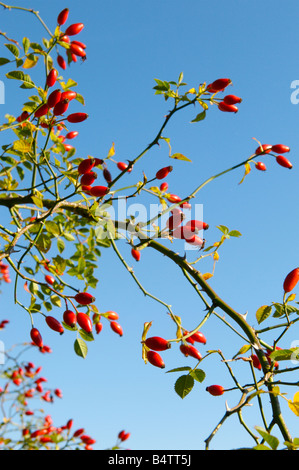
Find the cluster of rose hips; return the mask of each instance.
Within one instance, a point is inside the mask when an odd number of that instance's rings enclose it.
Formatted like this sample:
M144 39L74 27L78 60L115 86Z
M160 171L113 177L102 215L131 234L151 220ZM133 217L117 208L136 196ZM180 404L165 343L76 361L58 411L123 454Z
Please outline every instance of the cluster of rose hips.
M7 265L1 261L0 262L0 274L3 276L0 279L2 279L7 283L11 283L11 281L9 273L9 265Z
M161 368L165 368L165 363L159 352L167 350L171 348L171 343L170 341L158 336L153 336L145 339L142 343L144 349L145 355L149 363L156 367ZM184 335L186 338L182 340L179 348L181 353L186 357L192 357L201 362L202 356L198 349L194 346L193 346L195 342L202 344L206 344L206 338L202 333L198 331L194 333L187 337L189 333L187 330L184 330ZM210 394L215 396L219 396L223 394L225 390L221 385L212 385L205 388Z
M231 112L235 113L238 112L238 107L235 105L242 102L241 98L235 95L229 94L224 97L221 101L217 102L218 108L220 111L227 112ZM222 78L217 80L207 85L206 90L213 94L224 91L226 87L232 83L229 78Z
M287 153L291 150L288 146L281 144L277 144L273 145L263 144L258 147L255 151L255 155L276 154L275 157L277 163L281 166L288 169L292 169L293 165L284 155L280 155L283 154ZM255 163L255 165L256 169L262 171L266 171L266 165L262 162L260 161Z
M75 23L68 26L66 30L59 36L59 41L65 43L64 45L67 46L66 52L67 54L67 62L77 62L78 57L84 60L86 59L86 45L79 41L75 40L71 40L70 37L76 36L82 31L84 27L84 23ZM69 10L70 9L66 8L60 12L57 18L57 23L59 27L63 26L67 22L69 15ZM67 64L64 58L60 55L57 55L57 61L58 65L65 71Z
M120 324L115 320L118 320L119 316L115 311L109 311L100 314L94 313L92 319L89 314L83 312L79 312L76 307L76 312L68 309L63 312L63 322L69 327L73 329L76 328L77 324L88 334L92 333L94 327L97 334L101 333L103 326L101 319L102 317L107 319L113 332L117 333L119 336L123 336L123 330ZM86 292L81 292L72 297L68 297L68 299L74 298L77 303L82 306L86 306L92 303L94 303L95 299L92 295ZM53 316L48 315L44 317L49 328L61 334L65 333L63 324ZM38 328L32 327L30 333L32 342L42 350L45 348L42 336Z

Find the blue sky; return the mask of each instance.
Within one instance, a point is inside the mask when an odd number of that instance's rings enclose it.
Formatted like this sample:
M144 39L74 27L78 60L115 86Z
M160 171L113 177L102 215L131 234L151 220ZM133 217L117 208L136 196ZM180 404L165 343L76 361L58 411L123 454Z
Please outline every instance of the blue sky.
M205 235L209 244L218 240L220 233L216 226L222 224L242 232L242 238L229 240L223 248L211 285L228 303L241 313L248 311L249 322L256 327L255 312L259 306L282 300L282 283L286 274L298 264L298 136L299 106L291 102L293 81L299 80L298 41L298 2L227 0L221 7L215 2L166 0L97 2L88 0L85 8L76 0L64 5L55 0L49 4L33 0L17 4L37 10L53 31L57 15L65 6L70 8L69 24L83 21L85 28L77 38L87 44L87 61L70 66L65 75L78 81L78 91L84 96L89 119L78 127L77 156L105 156L114 141L117 161L134 158L155 136L170 105L153 93L154 79L176 80L182 71L189 88L223 77L230 77L234 85L228 91L243 98L238 114L222 113L213 105L202 123L189 124L199 110L188 108L173 118L163 135L170 138L173 151L185 154L193 163L174 161L174 169L167 179L173 192L185 196L210 176L238 163L253 153L257 146L253 138L269 144L284 143L292 148L288 158L294 163L291 171L278 166L275 161L265 158L267 172L252 171L243 184L238 185L243 175L242 168L207 185L199 194L196 202L203 204L204 217L211 227ZM128 446L132 449L203 449L203 441L225 412L225 397L215 398L206 395L205 386L218 382L229 388L233 384L224 367L213 354L202 366L208 377L202 385L198 384L189 396L182 400L173 391L176 376L144 364L141 358L140 338L144 322L153 321L152 334L173 338L176 332L163 307L143 295L110 249L103 249L98 271L99 283L95 293L99 310L117 310L125 333L120 339L107 328L95 339L85 360L76 357L72 350L73 336L67 332L62 338L49 331L45 332L46 342L52 346L53 354L46 356L37 355L33 360L41 364L50 384L63 390L64 398L50 409L55 421L64 422L71 416L79 427L84 426L97 441L97 449L106 448L113 444L118 431L124 428L132 434ZM123 243L119 247L146 289L171 304L175 313L183 318L187 328L196 327L203 315L203 306L177 268L151 250L144 250L138 266L130 257L129 247ZM33 16L22 12L9 12L0 9L0 30L20 40L25 36L36 42L46 33ZM3 317L10 319L10 326L3 333L3 341L8 344L26 340L30 322L27 314L13 305L11 284L2 287ZM202 329L208 340L206 347L198 347L202 351L221 348L225 357L230 358L242 344L236 345L233 334L213 317ZM141 178L143 170L150 178L161 167L171 164L166 143L146 155L126 178L128 185L135 182L133 173ZM233 417L214 440L212 447L226 449L252 443L242 431L236 430L237 420ZM25 96L14 81L5 80L6 67L0 67L0 78L6 85L6 104L0 106L1 121L6 113L17 115ZM163 355L168 370L174 367L195 364L191 359L185 359L175 347ZM260 424L256 405L244 414L250 425ZM291 331L282 346L289 347L298 337ZM297 421L286 408L286 416L296 434ZM226 397L230 407L236 403L237 396L231 394ZM182 242L176 241L174 247L183 254ZM235 367L242 377L242 364L236 362ZM82 111L80 104L74 104L74 110ZM7 138L1 134L1 146Z

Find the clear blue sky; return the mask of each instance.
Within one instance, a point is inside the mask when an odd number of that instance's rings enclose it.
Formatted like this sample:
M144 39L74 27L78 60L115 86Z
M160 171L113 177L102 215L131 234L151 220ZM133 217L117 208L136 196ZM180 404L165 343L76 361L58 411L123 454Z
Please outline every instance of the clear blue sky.
M173 171L167 180L173 192L184 196L210 176L240 162L253 153L257 145L253 138L268 144L284 143L292 148L288 157L293 163L292 172L268 160L266 172L252 171L243 184L237 185L243 175L242 168L205 187L196 201L204 205L204 218L211 225L206 235L208 245L220 239L216 225L223 224L242 233L242 238L229 240L223 250L211 285L229 304L241 313L248 311L248 321L256 327L255 312L259 306L282 300L282 283L286 274L298 264L298 138L299 106L291 102L292 82L299 79L298 38L298 2L228 0L219 8L218 2L164 0L99 2L74 0L68 5L55 0L50 3L26 0L17 4L38 10L49 27L54 30L57 15L65 6L70 8L70 23L83 22L86 26L77 38L87 44L87 62L70 67L64 75L79 81L78 91L85 97L89 120L77 127L81 135L76 139L77 156L105 156L114 141L117 159L126 160L136 156L155 136L170 106L161 97L153 95L154 78L176 80L181 71L190 88L223 77L230 77L233 83L229 91L243 98L237 114L222 113L215 107L210 108L205 122L190 124L197 111L189 108L173 119L163 135L170 138L173 151L185 154L193 163L175 162ZM205 361L206 381L182 401L172 389L177 376L144 364L141 358L140 338L144 322L153 321L152 334L173 338L176 331L162 306L143 296L111 250L103 250L98 272L99 284L95 294L100 311L116 310L125 334L121 339L106 328L91 346L85 361L73 354L73 336L67 332L60 338L52 331L45 330L45 342L53 347L53 354L46 356L37 355L31 360L42 365L49 384L62 389L65 397L49 409L57 425L72 417L79 428L83 426L97 441L96 449L106 448L113 444L118 431L124 428L132 434L128 446L132 449L202 449L204 440L225 412L225 398L232 407L238 398L233 394L218 398L211 397L204 391L207 384L220 383L229 388L233 384L225 369L214 356ZM177 268L151 250L144 250L138 266L131 260L128 245L119 244L121 250L146 289L172 305L175 313L183 318L185 328L191 329L199 323L203 315L203 306ZM14 306L11 284L2 288L2 317L10 320L10 326L2 334L7 345L27 339L30 323L25 312ZM9 12L0 9L0 30L19 40L25 35L35 42L46 34L34 17L22 12ZM202 330L209 342L199 350L220 349L229 359L243 343L236 345L233 334L214 317ZM227 449L253 443L237 426L237 418L232 418L214 440L212 448ZM133 173L153 175L161 167L171 164L166 143L139 161ZM6 113L18 115L23 96L15 81L7 81L4 76L9 68L1 66L0 77L6 85L6 104L0 106L1 122ZM167 370L177 366L194 365L194 360L186 358L174 347L163 355ZM243 415L250 425L259 424L256 404ZM299 424L286 408L286 417L290 419L295 435ZM296 338L292 331L282 346L288 348ZM182 244L178 241L174 247L183 254ZM133 174L127 176L128 184L135 182ZM235 363L241 375L244 364ZM9 142L1 134L1 145Z

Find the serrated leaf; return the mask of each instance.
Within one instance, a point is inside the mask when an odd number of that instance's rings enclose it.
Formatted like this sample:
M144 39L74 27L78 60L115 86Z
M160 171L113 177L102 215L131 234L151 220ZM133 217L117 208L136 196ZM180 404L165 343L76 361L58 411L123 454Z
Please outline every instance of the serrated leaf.
M45 227L47 231L51 234L55 236L58 236L60 232L58 227L56 223L52 221L48 221L45 223Z
M289 407L296 416L299 416L299 392L296 392L293 398L293 401L289 400L288 399L288 403Z
M50 298L51 301L54 306L61 307L61 301L60 297L56 295L52 295Z
M23 48L26 55L28 51L30 46L30 40L26 37L24 37L22 42L23 44Z
M197 381L201 383L203 382L206 376L205 372L204 371L200 369L196 369L191 372L190 373L191 376Z
M255 428L262 437L270 446L273 450L276 450L279 444L279 440L274 436L273 436L261 427L259 426L255 426Z
M43 252L43 253L47 253L50 250L51 246L51 241L49 237L42 233L43 234L40 234L36 242L35 243L39 250Z
M268 306L264 305L266 306L262 306L257 310L256 314L256 318L259 324L266 320L271 314L272 308L272 306Z
M74 343L74 349L76 354L81 357L84 358L86 357L88 352L88 348L84 340L80 338L77 338Z
M16 45L9 43L11 44L4 44L7 49L17 58L19 57L19 50L17 46Z
M194 386L194 378L189 375L184 375L180 377L176 380L175 387L175 391L182 399L184 398L190 393Z
M88 333L84 330L83 329L79 329L79 333L83 340L88 341L94 341L94 338L92 333Z
M233 230L229 232L229 235L233 237L239 237L243 235L239 232L240 231L235 230Z

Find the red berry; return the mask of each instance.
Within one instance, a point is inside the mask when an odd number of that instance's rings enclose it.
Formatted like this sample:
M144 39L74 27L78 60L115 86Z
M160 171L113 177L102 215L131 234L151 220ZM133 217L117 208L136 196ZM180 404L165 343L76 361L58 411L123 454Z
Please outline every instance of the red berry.
M243 100L239 97L234 95L227 95L223 98L223 102L227 104L232 105L243 102L241 101Z
M167 191L169 186L167 182L163 182L160 186L160 191L162 192Z
M87 46L83 43L79 41L75 40L71 42L73 43L71 44L75 44L79 46L83 49L86 49Z
M102 331L103 325L101 322L97 322L95 326L96 333L98 334Z
M195 232L196 233L201 230L207 230L209 227L210 226L206 223L202 221L196 220L190 220L185 224L185 228L186 226L188 230L189 228L191 232Z
M212 385L207 387L206 386L206 391L208 391L211 395L215 396L219 396L223 394L224 392L224 388L220 385Z
M60 12L57 18L57 24L60 25L64 25L66 22L68 18L69 13L69 9L67 8L66 8Z
M30 332L30 335L32 340L34 344L40 348L44 347L43 346L43 342L42 337L38 329L33 327Z
M221 78L223 79L218 79L211 83L212 84L207 85L207 90L212 93L217 93L215 92L223 91L226 87L232 83L230 79L226 78Z
M76 56L82 57L86 57L86 53L84 49L78 45L72 42L70 46L70 52Z
M77 315L77 321L79 325L82 329L88 333L91 333L92 331L92 322L89 316L86 314L82 312L78 312Z
M84 24L82 23L71 24L66 30L65 33L67 36L71 36L76 35L81 32L84 27Z
M286 153L290 151L290 148L288 146L280 144L277 144L272 146L272 150L274 153L278 153L278 154L282 153Z
M97 177L97 174L94 172L90 172L83 174L81 178L80 183L83 186L90 186L94 182Z
M165 368L165 364L162 358L156 351L151 350L147 352L147 358L148 360L153 366L161 368Z
M83 185L81 187L82 192L83 192L88 195L90 195L90 191L92 187L93 186L89 186Z
M133 257L136 261L139 261L140 260L141 254L140 250L139 250L132 248L131 253Z
M60 333L61 335L64 331L64 329L60 322L53 317L51 316L47 316L46 318L46 322L51 329L55 331Z
M87 119L88 118L88 114L84 113L72 113L74 114L70 114L67 118L67 121L71 123L79 123Z
M180 346L180 350L186 357L190 356L200 361L202 359L202 355L200 353L196 348L191 345L186 345L182 343Z
M109 320L115 320L119 319L119 315L115 312L113 311L109 311L105 313L107 314L106 315Z
M110 324L111 329L116 333L120 335L118 336L123 336L123 332L122 328L120 324L114 321L111 321Z
M65 150L68 152L74 148L74 147L68 144L63 144Z
M130 433L126 433L124 430L122 431L118 434L118 437L122 442L126 440L130 437Z
M184 220L184 216L183 212L179 211L181 212L177 212L171 216L169 218L166 223L166 225L171 231L181 225L182 221Z
M58 90L54 90L49 96L47 102L48 107L50 108L54 108L54 107L61 99L61 91L57 89Z
M73 328L76 326L77 318L75 313L70 310L66 310L63 315L63 319L66 325L71 326L69 327Z
M90 294L86 292L81 292L83 293L79 293L74 296L75 299L78 304L83 305L87 305L94 302L95 301L95 297L94 297Z
M45 278L45 280L48 284L53 285L55 281L54 277L50 276L51 275L46 275Z
M82 161L81 161L78 167L78 170L79 174L85 174L90 172L93 167L94 167L95 163L94 159L86 159Z
M259 370L263 369L262 368L261 364L257 355L254 354L250 356L252 361L253 366Z
M62 115L67 111L69 104L67 100L61 100L56 104L54 108L53 113L55 116L59 116Z
M66 70L66 62L62 56L60 55L58 55L57 58L57 62L60 67L64 70Z
M77 97L77 93L76 92L71 90L67 90L67 91L62 92L61 98L62 100L66 100L70 101L76 98Z
M233 105L227 104L223 101L218 104L218 108L220 111L227 112L232 112L237 113L238 111L238 110L237 106Z
M266 154L271 152L272 148L272 146L267 144L264 144L260 146L255 150L255 154L257 155L262 154Z
M65 138L70 140L78 136L79 133L76 131L72 131L68 133L67 133L65 137Z
M48 112L49 110L48 106L46 103L42 105L35 111L34 116L37 118L45 116Z
M278 155L276 158L277 163L281 166L290 169L292 169L293 166L291 162L285 157L281 155Z
M156 178L159 179L163 179L168 176L168 175L173 169L173 167L172 166L168 166L159 170L156 174Z
M168 201L172 203L176 203L181 202L181 198L178 196L174 194L170 194L165 197L169 200Z
M257 162L255 165L256 169L262 171L266 171L266 167L264 163L262 162Z
M109 188L104 186L95 186L90 189L90 195L96 197L102 197L106 195L109 191Z
M128 168L128 164L127 164L124 162L119 162L118 161L117 166L120 171L123 171L127 169ZM132 171L132 168L131 168L127 171L130 172Z
M204 344L206 344L207 341L205 336L200 332L195 332L195 333L191 335L191 337L194 341Z
M48 87L52 87L56 83L58 75L58 73L56 69L52 68L47 77L46 83Z
M160 337L154 336L155 337L150 337L145 340L144 344L150 349L157 351L163 351L168 349L171 347L171 343L170 343L165 339Z
M286 277L283 284L283 289L285 293L287 293L293 290L297 284L299 280L299 267L294 269L286 276Z
M103 173L103 175L105 179L108 182L106 183L111 183L112 179L112 178L111 174L107 168L104 168Z

